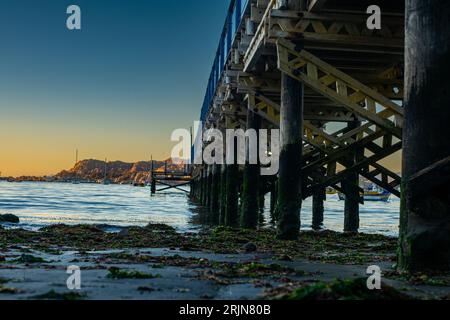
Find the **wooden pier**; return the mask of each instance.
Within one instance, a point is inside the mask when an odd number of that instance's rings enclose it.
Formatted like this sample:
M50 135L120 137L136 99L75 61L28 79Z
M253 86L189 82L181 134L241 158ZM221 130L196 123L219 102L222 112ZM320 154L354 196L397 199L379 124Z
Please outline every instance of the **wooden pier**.
M155 171L154 168L154 163L152 159L151 180L151 194L153 195L157 193L157 192L161 192L174 189L188 193L190 192L182 187L191 185L191 174L186 170L182 172L178 171L168 170L167 166L167 162L165 162L164 170L163 172ZM163 186L159 189L156 188L158 184Z
M449 25L443 21L450 11L446 1L427 1L422 5L416 0L401 1L383 0L233 0L231 4L213 65L201 113L204 129L279 128L281 132L280 170L277 177L263 179L256 174L257 166L248 164L244 166L231 165L197 166L194 171L190 195L208 208L222 225L256 228L262 198L271 191L271 213L278 222L279 238L296 239L300 230L302 200L313 196L313 212L314 228L319 229L323 219L323 205L325 190L329 186L345 194L344 231L359 232L359 206L361 202L359 179L363 177L400 198L400 185L407 197L403 199L401 260L405 269L420 269L437 266L450 269L450 214L448 158L450 154L448 92L449 84ZM403 179L382 161L402 150L405 137L409 147L405 154ZM367 26L367 7L376 4L382 9L382 30L369 30ZM417 23L423 14L428 20L422 23L423 30L418 30L413 21L405 27L405 13L416 9L410 18ZM424 83L414 83L416 76L433 70L423 91L415 92ZM438 254L427 245L428 259L417 241L426 240L442 249ZM417 186L428 178L433 179L427 192ZM426 101L433 102L433 114L426 113ZM408 60L405 66L405 30L407 35L406 56ZM433 238L432 232L438 232L440 239ZM422 31L427 32L428 38L422 38ZM433 98L418 95L436 94ZM419 257L428 261L418 264ZM432 62L440 63L439 71ZM428 141L420 141L421 133ZM405 135L404 128L410 128Z

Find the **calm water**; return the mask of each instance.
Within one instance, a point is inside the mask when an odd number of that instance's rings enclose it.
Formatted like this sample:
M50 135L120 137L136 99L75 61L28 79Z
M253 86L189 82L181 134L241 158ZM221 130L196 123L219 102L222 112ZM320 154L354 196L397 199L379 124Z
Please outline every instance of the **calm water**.
M106 224L112 226L143 226L149 223L163 223L171 225L182 231L193 231L199 228L199 211L197 207L188 201L187 197L183 192L173 191L159 194L150 198L149 189L115 185L40 183L14 183L0 182L0 214L11 213L20 217L21 221L20 227L30 229L37 229L43 226L60 223L67 224ZM390 203L368 203L361 208L361 231L369 233L379 233L387 235L398 235L400 201L394 197ZM338 200L337 196L329 196L326 206L325 219L325 227L332 230L343 231L343 202ZM302 218L305 229L311 225L311 201L307 200L303 206Z

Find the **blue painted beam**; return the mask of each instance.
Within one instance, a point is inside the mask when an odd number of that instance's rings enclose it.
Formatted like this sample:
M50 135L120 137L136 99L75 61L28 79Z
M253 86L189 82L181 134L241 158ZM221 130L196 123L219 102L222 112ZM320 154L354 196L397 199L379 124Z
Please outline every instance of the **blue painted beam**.
M220 38L219 44L214 61L204 99L200 118L202 122L205 122L207 115L212 104L215 93L225 67L226 60L229 55L238 30L244 16L250 5L250 0L232 0L228 12Z

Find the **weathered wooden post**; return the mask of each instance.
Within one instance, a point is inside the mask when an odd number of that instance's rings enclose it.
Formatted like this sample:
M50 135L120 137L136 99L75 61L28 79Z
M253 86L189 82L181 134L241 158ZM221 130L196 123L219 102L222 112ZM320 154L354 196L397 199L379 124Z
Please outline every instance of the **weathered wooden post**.
M206 168L204 165L201 170L201 181L200 179L201 191L200 203L203 207L204 206L206 205L206 186L207 182L206 175Z
M266 195L264 186L265 180L260 178L259 185L260 183L258 199L259 203L258 208L259 206L258 219L258 223L259 225L263 225L265 221L265 215L264 217L265 209L265 199Z
M224 165L221 165L221 169L220 174L221 177L220 182L220 187L219 206L220 204L219 213L219 225L224 225L225 223L226 209L226 203L227 199L226 194L226 187L227 175L226 171L227 167L224 163Z
M191 199L194 199L195 197L195 179L191 179L190 186L190 193L189 195Z
M405 94L404 153L400 242L399 265L401 269L412 271L435 270L450 270L450 92L450 26L448 18L450 14L450 3L445 0L406 0L406 63Z
M344 222L344 232L353 233L358 233L360 225L359 209L360 199L361 199L359 182L359 175L357 172L353 172L347 176L342 183L342 187L344 191L345 195ZM358 150L354 150L356 151L349 152L348 156L346 160L346 165L349 167L353 166L357 160ZM347 129L347 133L359 127L362 124L356 120L349 123Z
M258 160L256 164L250 163L250 153L255 151L258 159L258 131L260 127L260 117L251 109L250 102L247 111L247 130L256 130L256 140L254 141L248 136L246 140L247 158L244 170L243 184L242 201L240 220L241 227L245 229L256 229L258 225L259 205L259 184L261 168ZM249 145L251 144L256 144L256 146Z
M201 171L198 177L197 177L195 181L196 187L196 191L195 198L196 202L200 204L201 200L201 191L202 193L201 186Z
M206 195L205 206L211 209L212 194L211 191L212 191L213 177L212 169L213 169L212 165L208 165L206 169Z
M200 169L198 184L199 194L198 201L199 205L203 205L204 189L203 168Z
M272 221L274 222L278 220L277 208L278 194L277 192L278 188L278 179L274 180L276 181L272 181L271 187L270 204L270 212Z
M211 196L210 209L212 218L212 222L215 224L219 223L220 210L219 199L220 195L221 179L221 173L220 175L221 169L221 165L215 164L212 169L212 175Z
M278 192L278 206L279 212L278 235L279 239L293 240L297 239L300 231L300 214L302 202L301 193L301 171L302 149L303 123L303 112L304 102L303 98L304 90L304 85L286 74L282 73L281 88L281 121L280 125L281 135L281 146L279 175Z
M312 226L313 230L320 230L323 228L324 218L324 201L326 201L326 188L319 188L321 189L315 191L313 195L312 216Z
M226 172L226 197L225 218L224 222L225 226L234 227L239 226L239 166L237 163L237 144L235 140L234 145L234 164L226 164L227 167ZM228 140L227 143L231 143Z
M152 159L151 164L151 193L152 195L156 194L156 177L154 171L154 162Z

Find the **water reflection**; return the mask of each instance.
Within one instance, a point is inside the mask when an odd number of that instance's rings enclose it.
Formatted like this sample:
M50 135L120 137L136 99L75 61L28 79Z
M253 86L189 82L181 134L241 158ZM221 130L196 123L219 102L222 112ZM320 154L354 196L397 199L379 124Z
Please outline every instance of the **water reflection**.
M50 224L61 223L72 225L77 224L106 224L116 226L144 226L150 222L170 224L181 231L196 231L203 225L208 225L212 223L210 216L206 210L189 201L185 193L178 191L170 191L159 193L151 198L149 188L137 188L132 186L83 184L76 185L68 184L42 183L12 183L0 182L0 213L13 213L21 218L21 228L36 229ZM380 233L394 236L398 234L399 214L400 201L394 198L390 203L368 203L361 207L361 231L369 233ZM344 202L340 201L337 196L329 196L325 206L325 228L342 232L343 226L343 210ZM309 229L312 222L312 204L310 199L303 203L302 214L302 220L303 228ZM269 196L265 202L265 210L261 217L266 225L271 221L270 217Z

